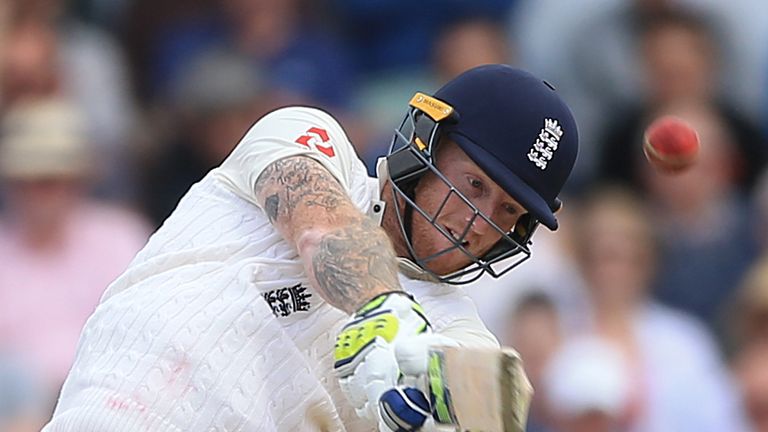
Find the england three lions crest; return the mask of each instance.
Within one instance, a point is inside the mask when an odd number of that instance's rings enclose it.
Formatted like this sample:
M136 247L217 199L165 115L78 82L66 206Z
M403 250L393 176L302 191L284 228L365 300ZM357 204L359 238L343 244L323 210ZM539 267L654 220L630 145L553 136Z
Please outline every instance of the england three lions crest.
M559 146L559 142L563 135L563 130L556 119L545 118L543 127L540 131L536 140L530 149L527 155L529 160L542 170L546 169L548 163L553 157Z

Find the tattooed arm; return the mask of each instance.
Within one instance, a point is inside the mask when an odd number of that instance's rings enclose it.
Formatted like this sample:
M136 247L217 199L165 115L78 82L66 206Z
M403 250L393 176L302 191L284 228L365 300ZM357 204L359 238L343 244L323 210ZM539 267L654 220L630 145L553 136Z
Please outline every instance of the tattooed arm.
M256 196L270 220L287 240L296 246L311 282L325 300L333 306L350 313L355 311L369 300L379 294L400 289L397 273L397 262L391 243L386 233L369 218L357 209L339 183L319 162L304 156L295 156L276 161L263 170L256 183Z
M335 178L319 162L304 156L295 156L276 161L264 169L256 184L256 196L270 220L285 237L296 246L312 283L328 303L353 315L337 336L334 352L334 367L340 386L358 415L377 422L381 431L392 430L380 416L379 403L381 394L398 384L400 368L393 354L393 345L428 332L430 327L423 310L412 297L390 293L399 289L396 257L389 239L384 231L356 208ZM398 406L412 407L403 401Z

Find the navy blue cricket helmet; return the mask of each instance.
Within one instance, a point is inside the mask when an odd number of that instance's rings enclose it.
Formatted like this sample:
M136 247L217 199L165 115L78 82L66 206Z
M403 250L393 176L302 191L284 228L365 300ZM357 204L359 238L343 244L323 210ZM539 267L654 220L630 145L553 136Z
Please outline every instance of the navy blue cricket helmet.
M441 87L433 96L417 93L410 102L410 109L395 136L387 158L389 180L403 205L395 201L396 212L413 261L430 274L427 263L443 254L458 249L468 256L472 263L466 268L449 275L432 275L441 280L452 283L468 283L486 272L497 278L530 256L529 241L539 222L554 231L558 226L555 213L560 207L558 196L572 170L578 151L578 132L572 113L551 85L527 72L506 65L492 64L470 69ZM454 142L492 179L528 211L510 232L497 226L464 196L442 175L433 162L433 157L442 137ZM477 218L482 218L502 234L501 240L482 256L476 256L462 246L463 238L457 238L435 222L438 215L429 214L415 203L414 191L419 179L428 172L432 172L448 184L453 192L476 212L470 224ZM427 257L416 257L411 242L410 224L415 212L428 220L453 243L453 247ZM507 259L514 256L520 258L512 262ZM470 273L476 277L465 278Z

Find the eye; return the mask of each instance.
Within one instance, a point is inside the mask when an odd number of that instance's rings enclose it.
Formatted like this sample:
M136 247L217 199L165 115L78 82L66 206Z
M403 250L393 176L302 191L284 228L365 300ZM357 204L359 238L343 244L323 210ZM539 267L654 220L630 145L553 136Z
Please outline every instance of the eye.
M503 207L506 213L510 214L511 215L516 215L518 211L515 207L509 204L504 204Z
M483 188L483 182L480 180L475 178L471 178L470 176L469 181L470 185L474 188L481 189Z

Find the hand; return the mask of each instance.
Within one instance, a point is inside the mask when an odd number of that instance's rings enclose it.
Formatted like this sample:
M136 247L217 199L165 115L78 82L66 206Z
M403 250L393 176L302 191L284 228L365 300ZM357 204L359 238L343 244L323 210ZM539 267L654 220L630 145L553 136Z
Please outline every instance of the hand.
M378 421L378 401L383 393L397 385L401 373L395 355L394 344L430 331L430 326L420 305L404 292L393 292L378 296L359 309L338 335L336 344L334 368L339 379L340 386L360 417Z
M429 404L423 392L413 387L401 387L403 386L390 389L383 393L379 401L379 432L402 432L417 431L421 429L425 422L431 414Z
M435 421L428 421L430 416L436 421L445 424L453 423L446 416L446 395L440 379L436 380L430 365L430 348L438 346L444 347L460 345L454 339L434 333L417 335L399 343L395 348L395 357L401 372L398 388L388 390L380 399L379 406L381 420L379 424L379 431L397 431L436 430ZM399 425L400 429L391 429L391 425Z

